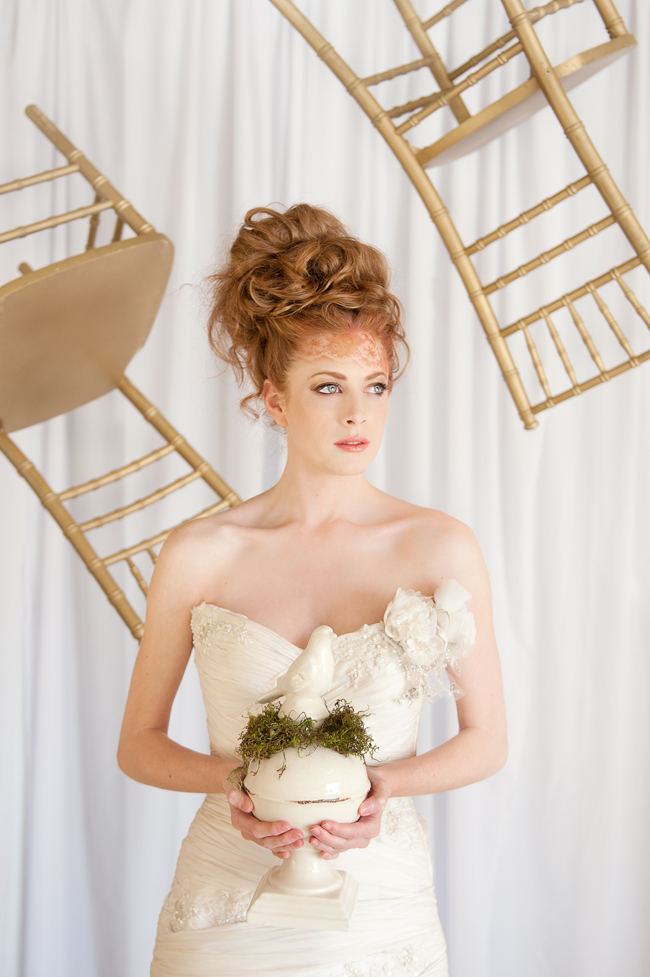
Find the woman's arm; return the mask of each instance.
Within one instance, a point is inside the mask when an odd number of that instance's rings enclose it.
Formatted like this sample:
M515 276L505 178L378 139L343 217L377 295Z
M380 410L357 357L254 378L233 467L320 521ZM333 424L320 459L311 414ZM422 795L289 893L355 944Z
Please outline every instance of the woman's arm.
M161 550L152 578L148 597L144 635L135 663L120 736L117 758L122 771L137 781L168 789L189 792L228 794L233 825L247 838L285 858L291 849L303 845L302 834L284 821L266 823L253 818L249 799L235 791L227 780L228 774L240 764L236 758L206 755L182 746L167 735L172 705L192 650L190 609L201 600L200 580L209 579L207 566L202 566L202 547L196 546L195 528L187 526L173 532ZM211 560L215 554L210 547Z
M453 533L449 534L441 564L446 567L446 578L455 578L471 595L470 608L474 615L477 631L476 644L462 664L461 675L451 674L464 693L456 702L459 730L450 740L421 755L393 761L370 768L374 773L372 792L360 807L361 820L349 825L327 822L313 829L313 843L327 857L335 857L337 853L350 847L363 846L379 832L382 811L388 797L428 794L457 788L487 778L503 767L507 756L507 739L505 709L500 665L493 627L490 586L487 569L477 541L472 531L462 523L455 522Z
M202 793L223 791L223 780L237 764L235 759L212 757L181 746L167 736L172 705L191 653L190 609L196 597L192 559L193 549L191 536L183 527L171 535L161 550L152 578L148 597L144 633L134 667L120 735L117 758L122 771L137 781L168 789Z
M448 741L422 755L382 764L381 771L387 782L392 796L427 794L458 788L491 776L504 766L507 756L507 729L501 671L493 624L490 586L487 569L476 538L469 528L461 524L454 533L446 562L450 569L446 576L456 579L471 595L470 607L475 619L477 634L476 644L463 661L460 675L449 673L464 692L456 703L459 732Z

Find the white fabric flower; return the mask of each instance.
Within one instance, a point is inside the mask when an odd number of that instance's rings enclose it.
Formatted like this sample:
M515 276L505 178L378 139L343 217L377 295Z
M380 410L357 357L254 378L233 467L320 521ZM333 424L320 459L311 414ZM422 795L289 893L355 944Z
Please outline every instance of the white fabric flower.
M434 593L435 607L445 610L451 615L468 602L471 596L455 579L447 579L440 584Z
M458 610L451 618L449 623L447 636L449 643L458 649L458 653L462 655L474 645L477 635L475 622L473 613L464 607Z
M476 640L476 629L473 614L466 606L471 596L457 581L450 579L442 583L431 598L416 591L399 588L384 614L384 632L400 647L402 664L411 687L408 692L419 690L431 699L442 693L456 695L463 693L450 679L445 669L449 666L458 673L460 660L468 653Z
M434 594L434 600L439 612L438 616L440 629L450 646L449 659L457 659L464 656L474 644L476 639L476 629L474 617L466 605L472 596L455 579L450 579L443 582L436 590Z
M444 651L444 642L438 641L437 626L437 615L432 599L425 597L416 591L399 588L394 598L388 606L384 615L384 626L387 635L401 646L411 663L418 666L426 666L431 660L434 653Z

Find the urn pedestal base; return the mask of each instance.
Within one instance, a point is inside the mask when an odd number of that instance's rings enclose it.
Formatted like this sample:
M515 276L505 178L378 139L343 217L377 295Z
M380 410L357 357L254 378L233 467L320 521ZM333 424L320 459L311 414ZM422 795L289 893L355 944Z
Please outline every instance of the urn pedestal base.
M274 884L274 875L280 871L281 867L270 869L261 880L254 895L247 913L247 920L253 924L303 929L344 931L349 929L351 916L356 902L358 883L346 872L335 872L341 878L338 887L328 892L303 894L288 892Z
M357 755L343 755L322 746L307 752L287 747L279 760L277 755L261 760L256 768L247 774L243 784L254 804L254 814L264 822L284 821L303 832L303 846L292 851L290 857L266 873L259 884L250 905L247 918L252 922L283 927L323 930L347 930L355 903L358 885L355 880L344 872L335 869L331 859L323 859L319 851L309 844L311 827L326 820L350 824L359 818L358 808L368 793L370 785L363 760Z

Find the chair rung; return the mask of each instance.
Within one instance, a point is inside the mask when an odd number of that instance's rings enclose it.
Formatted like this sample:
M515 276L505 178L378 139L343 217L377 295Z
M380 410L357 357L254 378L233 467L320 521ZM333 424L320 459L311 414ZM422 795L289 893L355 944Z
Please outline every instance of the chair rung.
M386 80L390 80L418 70L424 67L428 67L434 63L434 59L429 57L425 57L404 64L391 69L387 69L381 72L360 79L366 87L371 87L380 83Z
M118 214L112 238L113 243L120 241L122 237L123 231L125 224L124 220Z
M26 177L17 179L0 185L0 194L16 191L30 186L54 180L60 177L74 173L79 172L79 167L75 164L68 164L48 170Z
M631 361L637 366L638 361L629 342L605 301L595 288L591 287L589 291L597 305L599 310L618 341Z
M448 72L449 80L454 80L462 75L467 71L479 64L497 50L503 47L517 36L516 31L510 30L496 39L483 49L466 61ZM577 3L585 2L583 0L551 0L551 2L529 10L528 15L531 25L551 14L561 9L565 9Z
M152 548L165 540L176 526L169 528L134 545L123 549L103 559L104 566L109 566L133 556L139 553ZM202 518L230 507L230 503L226 499L222 499L221 501L202 510L189 518Z
M10 231L0 233L0 244L70 222L87 217L99 212L111 209L114 205L109 201L101 201L101 202L81 207L26 225L18 227Z
M505 287L512 282L526 275L562 254L572 249L589 238L595 236L617 221L611 214L601 220L590 225L577 234L564 240L553 248L546 251L484 287L485 294L490 294Z
M468 1L466 0L450 0L442 9L422 23L423 28L427 30L451 14L455 10Z
M440 93L436 92L437 93L425 95L393 107L386 112L387 116L392 119L421 108L426 108L431 105L440 101Z
M433 101L396 128L396 132L400 135L414 127L438 109L446 105L453 99L477 83L493 71L502 66L523 51L523 45L518 41L511 46L461 81L435 96ZM390 111L395 113L398 107Z
M134 562L130 558L126 558L126 562L132 575L146 599L148 595L148 586L145 579Z
M81 495L112 483L143 468L169 454L174 451L174 445L166 444L134 461L95 478L63 491L57 495L62 502Z
M556 394L544 401L531 406L531 411L535 414L584 392L625 372L650 359L650 349L638 354L633 360L626 360L609 369L575 385L576 386Z
M96 191L100 193L120 214L126 223L139 235L151 233L154 229L116 189L108 180L87 158L44 114L36 105L28 105L25 110L27 115L49 140L70 162L74 161L80 172Z
M187 461L192 468L200 470L204 479L217 494L230 506L236 505L241 501L237 495L188 443L184 437L172 426L160 412L127 377L123 376L119 384L118 388L130 401L142 415L166 441L173 445L176 452Z
M613 277L636 312L650 330L650 316L633 291L618 272L614 269Z
M560 191L546 198L536 205L523 212L515 218L501 225L493 231L477 240L466 248L467 255L471 255L495 242L543 213L548 211L558 204L591 184L591 177L587 175L571 183Z
M477 66L489 56L504 47L517 36L515 31L511 30L497 38L483 49L469 59L448 72L449 80L454 81L473 68Z
M506 337L519 331L524 327L544 318L545 313L550 314L591 293L593 289L599 288L640 265L642 260L635 256L572 291L561 296L552 302L541 307L504 328L500 330L502 336Z
M599 372L604 373L606 369L604 362L578 310L570 300L566 300L566 305L575 326L580 336Z
M203 472L199 470L193 470L184 476L129 504L118 508L110 512L79 524L79 528L84 532L101 527L111 522L115 521L142 509L160 500L199 478Z

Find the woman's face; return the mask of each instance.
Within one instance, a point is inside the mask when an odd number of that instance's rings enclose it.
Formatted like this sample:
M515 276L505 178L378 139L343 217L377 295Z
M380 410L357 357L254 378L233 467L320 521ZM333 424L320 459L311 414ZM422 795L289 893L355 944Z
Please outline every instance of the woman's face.
M292 461L298 457L312 470L334 474L359 474L366 470L379 449L387 415L390 377L388 358L384 344L377 336L359 327L342 333L318 332L305 341L290 365L283 388L279 391L269 380L265 382L264 397L266 408L276 422L286 428L289 454Z

